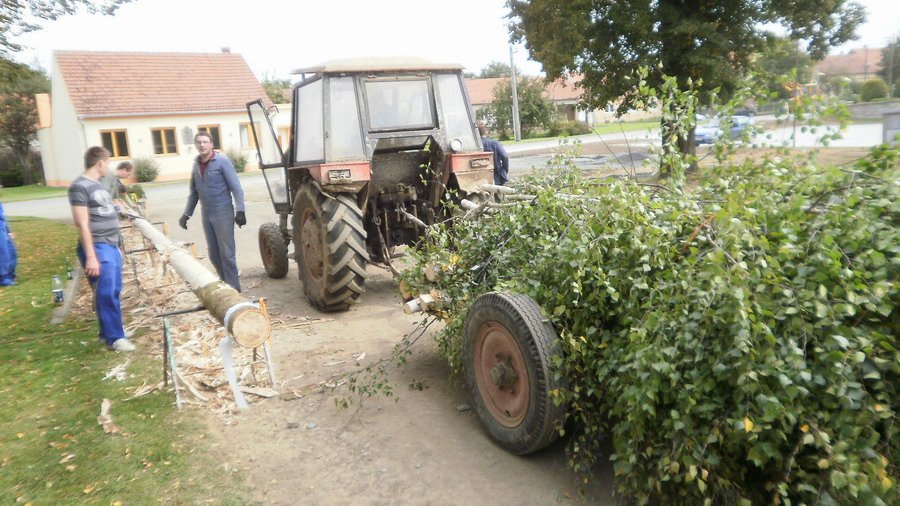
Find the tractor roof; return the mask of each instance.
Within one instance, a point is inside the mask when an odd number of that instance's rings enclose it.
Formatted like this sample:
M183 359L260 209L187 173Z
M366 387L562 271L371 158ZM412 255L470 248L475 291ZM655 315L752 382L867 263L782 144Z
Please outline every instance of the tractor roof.
M328 61L321 64L294 70L293 74L336 73L403 71L463 70L463 65L452 63L437 63L414 57L372 57L370 58L354 58Z

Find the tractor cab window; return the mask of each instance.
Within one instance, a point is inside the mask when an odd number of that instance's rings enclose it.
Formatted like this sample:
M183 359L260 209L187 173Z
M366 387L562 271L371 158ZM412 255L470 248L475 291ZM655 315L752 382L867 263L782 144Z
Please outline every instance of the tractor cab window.
M428 81L423 78L413 80L370 80L365 82L365 90L368 109L370 129L375 131L430 129L435 127L435 123Z
M330 77L329 81L330 127L330 151L328 155L328 160L341 160L365 157L354 81L353 77Z
M296 89L296 97L297 103L295 107L297 117L295 118L296 132L296 160L300 162L324 160L323 83L323 79L319 79Z
M462 84L457 74L439 74L434 77L440 100L444 128L448 139L460 139L462 149L477 149L473 123L468 106L462 92Z

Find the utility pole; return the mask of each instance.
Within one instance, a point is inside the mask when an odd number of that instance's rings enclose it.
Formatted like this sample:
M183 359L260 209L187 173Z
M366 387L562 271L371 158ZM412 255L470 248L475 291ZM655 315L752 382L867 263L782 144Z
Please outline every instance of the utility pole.
M513 56L513 46L509 45L510 59L510 71L512 106L513 130L515 141L521 141L521 128L519 114L519 107L517 93L517 74Z

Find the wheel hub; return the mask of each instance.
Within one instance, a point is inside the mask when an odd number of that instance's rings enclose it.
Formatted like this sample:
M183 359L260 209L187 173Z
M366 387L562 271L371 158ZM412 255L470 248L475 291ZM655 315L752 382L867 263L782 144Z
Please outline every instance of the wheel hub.
M304 267L314 278L318 279L322 277L324 270L324 263L323 246L320 237L317 217L311 209L306 209L301 220L300 238L301 242L300 246Z
M515 339L507 328L498 322L492 321L484 324L478 329L473 349L474 355L475 377L478 389L486 407L494 419L503 426L512 428L521 424L527 413L530 403L530 387L524 357Z

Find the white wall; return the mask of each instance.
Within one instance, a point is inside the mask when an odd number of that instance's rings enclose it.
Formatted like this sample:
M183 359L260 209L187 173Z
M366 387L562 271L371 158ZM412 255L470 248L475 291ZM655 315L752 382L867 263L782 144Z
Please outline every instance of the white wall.
M83 171L83 156L86 149L84 138L84 133L67 90L59 73L55 67L51 76L51 109L52 125L48 131L39 135L46 182L51 186L65 186L73 179Z
M192 134L196 134L200 125L219 125L222 146L216 146L219 150L240 149L248 155L248 169L256 168L256 150L241 146L239 124L249 122L246 112L222 113L134 117L120 118L85 118L85 135L89 146L102 145L101 130L125 130L129 149L129 158L112 158L110 166L115 167L119 162L128 160L133 162L135 158L153 158L158 164L161 170L157 181L180 179L188 179L196 153L192 139L188 143L182 136L183 127L190 127ZM176 155L165 154L161 155L155 154L150 129L174 127L178 151Z

